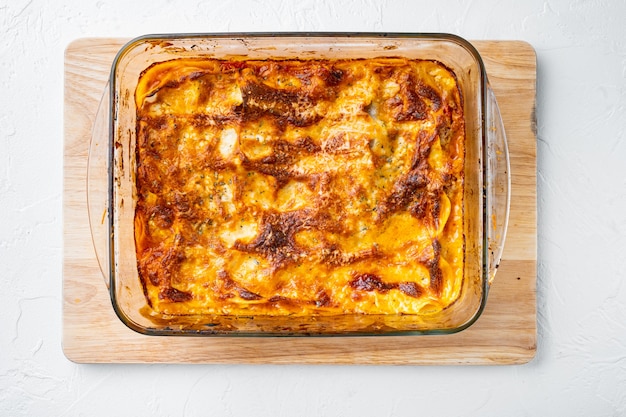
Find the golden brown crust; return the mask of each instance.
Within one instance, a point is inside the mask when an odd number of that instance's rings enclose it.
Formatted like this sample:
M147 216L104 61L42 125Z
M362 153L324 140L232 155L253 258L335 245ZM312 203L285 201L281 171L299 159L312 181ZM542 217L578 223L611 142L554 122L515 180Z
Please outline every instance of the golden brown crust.
M169 314L336 314L340 313L417 314L423 309L445 308L458 297L464 269L463 201L464 125L461 97L454 74L438 62L393 58L361 60L224 61L208 59L182 59L156 64L142 73L136 93L137 116L135 237L139 272L149 304L158 312Z

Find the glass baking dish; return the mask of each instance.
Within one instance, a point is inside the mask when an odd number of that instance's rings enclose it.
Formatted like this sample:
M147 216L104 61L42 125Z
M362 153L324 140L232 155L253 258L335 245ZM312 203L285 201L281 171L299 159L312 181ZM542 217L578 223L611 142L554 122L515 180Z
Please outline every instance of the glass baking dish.
M130 41L118 53L113 63L109 81L97 114L90 146L87 191L90 222L94 246L111 298L114 310L123 323L139 333L150 335L224 335L257 336L354 335L401 335L448 334L464 330L476 321L484 309L489 289L501 258L508 221L510 194L509 156L503 122L480 55L470 43L459 37L447 34L337 33L288 33L274 34L253 33L249 34L176 34L143 36ZM264 59L312 58L329 59L399 57L440 61L454 72L462 92L466 135L464 211L465 269L460 296L452 305L437 314L355 314L291 316L252 315L240 316L218 315L168 316L154 312L148 305L138 274L134 235L136 110L134 95L141 72L154 63L173 59L194 57Z

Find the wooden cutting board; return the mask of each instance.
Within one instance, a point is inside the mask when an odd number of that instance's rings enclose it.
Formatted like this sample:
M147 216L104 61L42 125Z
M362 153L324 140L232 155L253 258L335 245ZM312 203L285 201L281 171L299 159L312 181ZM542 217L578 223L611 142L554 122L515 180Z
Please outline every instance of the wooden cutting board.
M531 45L516 41L478 41L473 43L482 55L493 88L500 105L511 153L512 199L510 222L503 259L490 292L486 309L477 322L467 330L452 335L426 336L292 338L206 337L161 337L140 335L125 327L115 314L92 245L86 201L86 173L91 130L114 56L127 40L119 39L88 38L76 40L67 47L65 54L64 121L64 177L63 350L69 359L76 362L155 363L258 363L359 364L524 364L534 357L536 350L536 136L535 131L536 57Z

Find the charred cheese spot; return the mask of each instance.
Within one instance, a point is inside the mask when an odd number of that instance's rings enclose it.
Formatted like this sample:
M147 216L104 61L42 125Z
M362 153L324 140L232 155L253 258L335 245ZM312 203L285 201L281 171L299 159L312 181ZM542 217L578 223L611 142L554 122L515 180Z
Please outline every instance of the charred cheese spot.
M435 61L386 58L355 60L220 60L208 59L177 59L156 64L142 72L136 92L137 115L135 240L139 273L149 305L157 312L176 315L213 314L239 315L254 314L287 315L342 314L428 314L446 308L458 298L464 275L464 233L463 210L465 131L461 95L453 72Z

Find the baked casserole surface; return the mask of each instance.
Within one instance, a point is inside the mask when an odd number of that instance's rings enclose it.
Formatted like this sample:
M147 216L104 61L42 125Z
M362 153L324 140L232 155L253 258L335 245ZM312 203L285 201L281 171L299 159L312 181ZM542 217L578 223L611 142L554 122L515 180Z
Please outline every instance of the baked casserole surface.
M138 271L149 306L156 312L171 315L259 315L432 314L447 308L459 297L464 277L464 182L465 132L462 98L454 73L437 61L388 58L342 60L316 60L176 59L155 64L142 72L135 94L137 116L135 158L136 167L135 238Z

